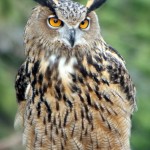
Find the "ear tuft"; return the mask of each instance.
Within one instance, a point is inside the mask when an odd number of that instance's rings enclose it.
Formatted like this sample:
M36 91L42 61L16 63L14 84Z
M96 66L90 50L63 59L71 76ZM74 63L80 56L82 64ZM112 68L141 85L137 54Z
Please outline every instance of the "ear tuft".
M55 12L56 2L56 0L52 1L54 0L33 0L43 6L49 7L51 11L52 10L54 12Z
M106 0L88 0L86 7L88 8L88 12L90 12L96 9L102 5L102 4L106 2Z

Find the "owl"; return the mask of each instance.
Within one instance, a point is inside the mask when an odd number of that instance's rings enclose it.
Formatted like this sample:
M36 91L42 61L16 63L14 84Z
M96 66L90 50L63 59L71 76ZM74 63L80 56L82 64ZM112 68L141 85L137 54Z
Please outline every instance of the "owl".
M17 75L15 84L18 107L18 111L16 115L15 127L22 127L23 137L23 144L27 150L130 150L131 117L136 107L135 94L135 88L131 78L125 66L125 62L118 52L106 43L101 34L98 18L94 10L103 4L106 0L89 0L85 6L70 0L35 0L40 4L32 10L32 14L28 21L25 29L24 42L26 59L20 68Z

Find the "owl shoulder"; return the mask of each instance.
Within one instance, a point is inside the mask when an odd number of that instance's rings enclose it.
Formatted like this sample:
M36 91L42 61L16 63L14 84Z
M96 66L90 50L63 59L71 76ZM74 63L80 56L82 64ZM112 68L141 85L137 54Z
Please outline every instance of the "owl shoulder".
M15 83L16 95L18 103L23 102L21 101L25 101L26 98L25 97L26 93L25 95L28 85L29 85L29 81L28 70L29 61L25 61L21 66L19 69L17 74Z
M122 92L126 94L126 98L129 102L130 100L131 105L135 105L133 106L136 107L135 94L136 96L136 90L131 77L126 67L125 62L121 55L113 48L111 46L107 46L106 51L105 58L104 58L106 62L105 62L107 70L110 76L110 81L115 87L115 85L119 86Z

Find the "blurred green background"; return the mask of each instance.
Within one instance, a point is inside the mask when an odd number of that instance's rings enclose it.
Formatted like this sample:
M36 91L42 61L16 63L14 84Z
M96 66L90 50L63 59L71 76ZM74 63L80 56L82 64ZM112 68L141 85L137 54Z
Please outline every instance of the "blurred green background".
M104 36L105 41L119 51L126 61L127 67L132 77L137 89L137 97L138 111L134 113L133 119L132 134L131 141L131 145L133 150L150 150L150 47L150 0L107 0L107 3L97 10L101 27L103 38ZM17 107L14 86L15 76L19 67L24 60L23 37L23 33L24 27L30 14L32 9L36 4L31 0L0 0L0 150L6 146L5 150L8 149L13 150L21 150L21 139L19 134L14 131L13 124ZM84 4L87 2L83 1L79 0Z

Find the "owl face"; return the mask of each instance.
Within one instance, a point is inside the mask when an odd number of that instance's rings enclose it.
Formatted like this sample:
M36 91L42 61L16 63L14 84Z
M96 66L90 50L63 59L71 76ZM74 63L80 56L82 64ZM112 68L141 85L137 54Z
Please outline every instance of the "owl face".
M95 39L97 35L98 37L99 29L97 18L95 14L93 13L86 15L86 11L81 12L83 13L71 12L69 8L67 13L66 11L66 15L62 15L64 14L62 12L57 10L56 14L55 15L53 14L48 16L47 23L49 30L51 31L53 30L58 36L57 41L61 43L67 47L72 48L76 47L77 46L86 45L89 43L92 32L95 36ZM86 10L85 8L84 10Z
M55 47L62 47L62 46L67 49L74 49L77 47L82 47L91 45L92 42L99 38L100 30L100 28L98 22L97 16L94 12L90 12L88 8L76 2L70 1L71 0L56 1L52 3L44 3L44 1L42 1L38 0L38 1L41 5L38 6L34 9L32 14L28 22L27 27L25 31L25 39L27 42L27 37L35 40L34 44L38 41L42 43L39 44L44 44L43 48L44 47L49 47L49 49L55 45Z

